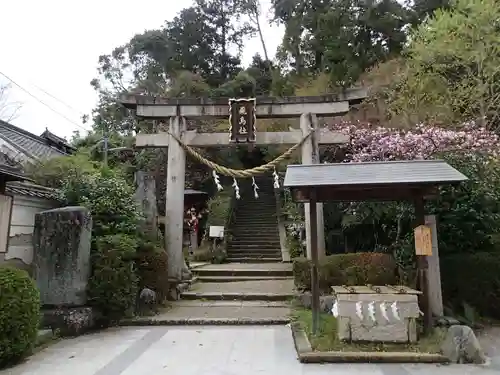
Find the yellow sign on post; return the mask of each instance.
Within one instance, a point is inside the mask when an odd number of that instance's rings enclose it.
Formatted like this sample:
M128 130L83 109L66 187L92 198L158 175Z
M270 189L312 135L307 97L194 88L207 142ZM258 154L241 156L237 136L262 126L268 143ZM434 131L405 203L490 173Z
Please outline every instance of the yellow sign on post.
M426 225L420 225L414 229L415 244L416 256L432 256L432 235L431 228Z

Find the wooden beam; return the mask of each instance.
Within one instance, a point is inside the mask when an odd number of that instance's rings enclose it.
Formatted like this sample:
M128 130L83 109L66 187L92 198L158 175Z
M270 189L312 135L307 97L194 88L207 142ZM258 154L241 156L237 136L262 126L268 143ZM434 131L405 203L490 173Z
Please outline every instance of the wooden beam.
M351 105L359 104L368 97L367 89L360 87L347 89L337 93L315 96L268 97L264 96L256 96L257 105L261 105L272 104L276 105L283 104L301 104L322 103L341 102L346 101ZM226 97L221 97L215 98L209 97L187 98L176 98L144 95L128 93L121 95L120 100L121 104L128 108L136 109L138 105L152 105L176 107L181 106L228 106L230 98Z
M196 147L223 146L230 145L229 138L229 133L199 133L196 131L187 131L182 134L181 139L185 144ZM285 144L293 145L297 143L303 138L302 131L298 129L294 129L286 132L256 132L256 145ZM137 134L135 147L140 148L163 148L168 147L169 141L169 134L165 132L153 134ZM349 136L339 133L330 131L326 129L320 129L318 140L319 144L343 144L349 142Z
M256 117L261 119L280 118L298 118L304 113L314 113L319 117L332 117L346 114L349 110L349 101L340 101L337 102L303 103L299 102L295 103L257 103L256 108ZM166 104L162 105L154 104L148 105L138 104L136 108L136 115L139 117L153 119L174 117L179 116L189 118L204 118L227 119L229 116L229 104L209 104L187 105L176 105Z
M425 199L431 199L437 197L437 187L433 186L416 186L416 187L403 184L396 184L383 187L377 186L355 187L357 186L335 187L323 186L315 187L292 188L292 193L295 201L304 203L309 202L312 191L316 190L316 202L371 201L385 202L390 201L413 201L416 196L421 196Z

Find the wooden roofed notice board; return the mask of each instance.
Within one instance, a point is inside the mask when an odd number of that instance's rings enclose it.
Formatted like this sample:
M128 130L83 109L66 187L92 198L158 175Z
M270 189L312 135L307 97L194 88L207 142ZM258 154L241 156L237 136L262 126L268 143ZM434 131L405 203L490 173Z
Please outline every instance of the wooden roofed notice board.
M431 228L426 225L420 225L414 229L415 245L416 256L432 256L432 235Z

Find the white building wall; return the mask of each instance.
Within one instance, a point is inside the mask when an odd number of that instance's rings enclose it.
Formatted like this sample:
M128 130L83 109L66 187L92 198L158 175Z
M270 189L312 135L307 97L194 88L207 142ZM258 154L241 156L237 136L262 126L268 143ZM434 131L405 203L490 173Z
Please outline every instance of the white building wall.
M32 238L34 227L34 221L36 213L58 207L58 203L55 201L21 195L15 195L13 203L9 238L8 249L2 258L0 253L0 264L4 261L15 261L14 263L22 262L25 266L30 266L33 260L33 249Z

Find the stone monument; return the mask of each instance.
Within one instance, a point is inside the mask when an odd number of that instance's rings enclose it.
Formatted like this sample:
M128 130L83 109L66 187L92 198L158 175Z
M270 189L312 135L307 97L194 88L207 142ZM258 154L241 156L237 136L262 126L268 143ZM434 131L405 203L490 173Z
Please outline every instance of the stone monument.
M87 302L87 286L91 270L90 260L92 219L89 210L83 207L64 207L36 213L33 240L34 250L33 273L34 278L40 291L42 305L44 312L44 322L46 326L59 329L65 334L76 334L93 324L92 309L85 306Z

